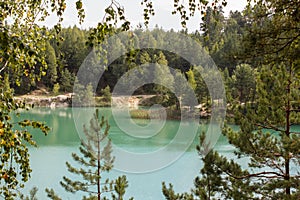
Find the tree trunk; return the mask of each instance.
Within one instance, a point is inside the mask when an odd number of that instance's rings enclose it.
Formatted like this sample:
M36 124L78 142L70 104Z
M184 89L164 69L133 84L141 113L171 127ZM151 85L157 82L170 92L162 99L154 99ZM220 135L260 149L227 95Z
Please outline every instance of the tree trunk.
M97 188L98 200L101 200L101 184L100 180L101 170L101 163L100 161L101 157L100 152L101 154L100 149L100 142L98 139L97 149L98 153L97 151L97 173L98 177L97 184ZM98 134L98 138L99 140L99 136Z
M290 115L291 109L290 102L291 84L292 73L291 68L290 66L289 71L289 78L287 88L287 98L286 115L286 128L285 133L287 137L290 137ZM288 151L285 160L285 174L284 179L288 181L290 180L290 156ZM291 194L290 187L291 186L287 186L285 189L286 196Z

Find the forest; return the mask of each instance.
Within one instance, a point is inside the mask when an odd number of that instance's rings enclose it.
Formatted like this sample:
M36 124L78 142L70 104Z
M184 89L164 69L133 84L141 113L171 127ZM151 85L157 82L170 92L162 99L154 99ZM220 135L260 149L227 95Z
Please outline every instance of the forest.
M209 53L224 76L224 80L227 84L226 87L234 88L233 97L241 96L238 98L243 102L251 98L252 91L247 94L243 94L243 88L240 88L236 85L244 85L245 89L255 90L254 76L255 64L252 60L242 56L244 50L241 46L242 39L246 34L246 29L252 25L246 21L246 17L240 11L230 12L229 17L224 16L222 10L215 12L209 6L205 19L205 23L201 24L201 30L191 33L187 30L178 31L179 33L188 35L199 42L202 47ZM45 56L47 64L47 69L41 79L32 79L28 76L18 76L18 74L8 70L3 75L8 83L9 87L13 89L15 94L18 95L29 93L40 87L46 87L48 92L52 93L55 86L62 93L72 92L77 72L86 57L92 50L92 42L89 36L93 30L82 30L74 26L75 27L62 28L57 37L63 39L58 42L55 38L45 43ZM142 49L134 52L133 58L128 62L125 56L111 63L101 79L96 91L97 95L101 95L101 90L108 86L112 89L122 75L135 66L150 62L165 63L179 72L183 74L188 78L193 76L193 66L182 58L175 55L170 52L165 52L153 49ZM168 32L156 26L154 30L145 30L137 28L131 31L137 41L144 41L155 47L155 43L162 43ZM195 80L189 80L197 83L197 93L199 97L204 95L205 86L201 76L197 75ZM137 91L135 93L144 94L158 93L153 91L153 87L148 86ZM115 46L114 49L124 49L127 44L122 44L120 40L119 46ZM245 77L238 77L242 71L246 71ZM56 30L48 30L53 33ZM176 32L173 30L169 30L169 32ZM39 71L38 66L35 70ZM176 46L176 43L172 45Z
M21 0L20 2L6 1L0 2L0 81L1 98L0 105L0 196L4 199L36 199L36 187L28 195L18 192L30 178L30 154L27 147L37 145L27 128L39 129L46 136L50 129L45 123L29 119L14 121L11 116L21 109L30 109L34 106L14 100L16 96L29 94L42 88L48 96L54 96L73 92L75 87L84 89L84 93L75 95L74 102L88 102L90 97L97 96L110 101L111 93L123 74L144 64L151 63L157 64L151 73L170 86L170 89L157 84L147 84L135 90L134 95L158 95L159 104L173 109L178 109L178 100L170 90L185 91L175 77L184 77L194 91L199 104L204 104L209 110L213 105L213 100L204 80L210 80L194 69L203 66L194 66L186 60L170 51L154 48L160 44L176 46L183 43L179 37L174 39L172 44L164 44L168 33L178 33L189 36L199 43L213 60L222 76L226 94L227 120L222 128L222 134L234 148L235 159L229 159L214 150L206 152L205 133L201 133L196 151L204 164L194 182L194 187L183 193L177 193L171 183L162 182L162 192L165 198L170 200L217 199L300 199L300 133L297 128L300 123L300 48L299 44L300 34L300 5L298 0L285 1L271 0L247 1L247 5L243 11L231 11L227 17L222 10L229 0L202 1L198 4L190 0L188 6L180 0L174 0L174 14L180 15L181 30L166 30L158 26L151 30L140 27L131 28L123 7L114 0L106 7L103 21L98 23L97 27L86 29L75 27L62 27L61 23L64 19L65 1L37 1ZM101 180L102 173L113 169L113 160L110 139L102 149L99 144L105 138L109 137L109 123L96 111L88 126L84 126L84 133L90 142L82 142L79 148L82 155L72 154L73 159L87 168L77 168L66 162L67 168L69 172L82 176L83 182L64 177L60 184L68 192L74 193L81 191L90 195L82 199L108 199L107 193L111 194L111 199L123 199L128 183L125 176L121 176L114 180ZM91 77L78 81L77 74L83 62L95 62L86 59L92 50L99 47L107 37L127 30L133 43L142 41L154 47L146 49L126 49L129 53L120 57L108 65L96 88L90 84ZM192 32L188 31L187 22L198 10L202 18L199 30ZM144 23L146 27L155 11L151 0L146 0L141 2L144 7ZM44 21L49 15L49 8L58 16L58 23L52 28L40 26L35 21ZM85 18L84 2L79 0L75 3L78 14L78 19L81 23ZM119 40L116 46L109 47L115 50L122 50L130 46ZM53 189L47 187L46 192L50 199L60 199ZM238 161L241 158L249 158L248 169L242 168ZM231 124L239 125L239 130L231 129ZM183 50L193 44L186 44L179 47ZM136 84L133 79L128 85ZM169 66L172 71L161 66ZM97 70L90 67L90 72Z
M227 101L237 100L241 103L245 103L255 98L255 72L257 67L254 59L250 59L245 56L245 50L242 46L242 38L246 37L247 30L252 24L246 20L247 16L238 11L234 11L230 12L229 16L225 17L221 9L216 11L208 7L204 22L201 25L201 29L190 34L187 29L177 32L188 35L198 42L209 54L222 74L224 83L226 88L230 88L227 92ZM82 30L74 26L74 27L62 28L57 37L62 40L53 39L45 43L45 60L47 64L47 68L43 76L39 79L33 79L29 76L21 76L9 70L4 74L7 86L12 89L16 95L20 95L27 94L40 88L46 89L46 92L51 96L66 93L71 93L75 87L86 88L90 82L79 83L75 76L84 60L92 50L92 47L95 42L91 37L93 30ZM172 84L177 89L174 77L185 76L193 89L195 90L198 102L209 104L209 93L202 76L197 70L193 69L192 64L171 52L166 52L155 49L157 43L162 44L169 33L175 30L165 31L157 26L152 30L144 30L137 28L131 31L133 38L132 40L137 42L141 41L155 48L151 49L142 49L133 51L130 59L125 55L112 62L105 71L96 88L89 88L89 93L92 97L94 91L96 96L109 96L121 76L136 66L139 66L145 63L155 63L164 64L176 70L171 73L167 71L165 76L163 82ZM150 94L161 95L164 97L156 100L165 105L170 106L176 104L176 99L167 88L157 87L153 84L148 84L136 90L134 94ZM123 49L129 45L121 43L125 41L118 41L113 50ZM174 39L179 45L183 42L178 39ZM159 68L152 74L159 74ZM38 75L40 69L36 68ZM53 29L49 32L56 32ZM176 46L176 42L172 45Z

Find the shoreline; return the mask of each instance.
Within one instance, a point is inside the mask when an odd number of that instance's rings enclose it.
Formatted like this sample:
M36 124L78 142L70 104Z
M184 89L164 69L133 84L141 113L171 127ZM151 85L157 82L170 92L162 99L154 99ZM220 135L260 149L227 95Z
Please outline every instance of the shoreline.
M190 119L194 118L209 119L210 117L210 112L206 112L194 110L189 110L185 109L181 110L176 110L169 108L165 108L165 116L163 116L161 110L156 110L152 111L142 108L149 105L142 104L153 97L154 95L138 95L129 97L127 96L112 97L116 99L113 104L109 101L100 100L102 98L98 96L94 97L94 107L108 107L129 108L131 117L135 119L148 119L152 118L161 119L166 117L168 119L173 120ZM13 98L17 101L22 101L28 104L32 104L36 107L53 108L65 108L72 107L72 101L73 93L67 93L65 94L61 94L56 96L40 95L28 95L16 96Z
M47 95L35 95L31 94L18 96L13 96L14 100L24 102L28 104L33 104L37 107L49 107L53 108L58 107L72 107L72 98L74 97L74 93L67 93L63 94L60 94L55 96ZM112 100L108 100L104 98L101 96L94 96L94 98L91 105L98 107L109 107L113 106L120 107L124 107L137 108L140 106L147 106L144 102L150 99L156 95L134 95L132 96L118 96L112 97ZM89 107L84 105L81 107ZM77 106L80 107L82 106Z
M66 93L68 94L63 94L55 96L37 95L25 95L12 97L17 101L22 101L26 103L27 104L32 104L37 107L48 107L52 108L61 107L71 107L72 103L72 93Z

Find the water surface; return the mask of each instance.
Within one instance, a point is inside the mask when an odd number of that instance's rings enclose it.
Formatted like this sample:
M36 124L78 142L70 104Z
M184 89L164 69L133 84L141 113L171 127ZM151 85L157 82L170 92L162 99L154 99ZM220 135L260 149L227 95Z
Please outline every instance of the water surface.
M64 199L81 199L83 193L70 194L64 191L58 182L65 176L76 178L76 176L69 174L64 163L67 161L77 166L79 165L73 161L71 157L71 152L78 152L80 141L81 130L79 126L74 124L72 108L58 108L54 109L44 108L36 108L30 111L22 113L21 118L33 119L46 122L51 128L50 132L46 137L41 133L34 132L34 138L37 142L39 148L30 148L32 172L31 177L24 190L26 192L32 187L37 186L39 190L38 195L39 199L46 199L45 188L52 188ZM133 196L136 200L156 200L163 199L161 188L161 182L173 183L175 191L180 192L189 191L193 184L193 180L199 173L202 166L202 162L195 149L199 140L197 135L192 144L180 158L171 164L161 169L147 173L127 173L114 169L110 173L103 176L113 178L125 174L129 182L129 186L126 193L126 198ZM180 121L168 120L160 132L149 138L135 138L123 132L116 124L109 108L101 108L100 113L105 116L111 126L109 136L115 146L136 153L144 153L156 151L162 148L170 142L175 137ZM232 155L233 148L227 142L225 138L221 136L216 144L215 149L226 155ZM80 116L82 123L87 123L90 119L86 116ZM135 122L143 126L148 122L144 120L135 120ZM172 156L173 151L169 151L160 156L165 157ZM179 147L183 144L178 143L174 151L183 150ZM207 126L201 125L199 131L205 130ZM140 163L130 163L138 165ZM129 163L133 161L128 160Z

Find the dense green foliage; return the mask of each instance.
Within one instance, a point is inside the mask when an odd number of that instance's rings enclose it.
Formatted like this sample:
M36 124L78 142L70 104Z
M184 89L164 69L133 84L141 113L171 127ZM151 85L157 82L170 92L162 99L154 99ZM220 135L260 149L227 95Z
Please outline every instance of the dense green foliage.
M300 167L299 150L300 140L298 132L293 132L293 125L299 122L299 45L300 29L299 2L295 0L288 1L266 0L248 1L248 7L242 12L231 12L227 18L223 16L222 7L226 5L226 0L217 0L210 3L205 0L201 0L199 4L192 0L187 4L181 0L174 0L174 14L179 13L183 27L186 28L186 22L198 9L202 15L201 30L188 34L199 41L209 53L223 74L228 100L229 114L234 114L234 122L240 126L240 130L236 132L226 127L224 134L236 149L237 160L242 157L248 158L248 170L242 168L236 161L230 160L213 151L203 158L204 166L199 177L195 178L195 187L191 193L177 194L170 188L163 184L163 193L167 199L210 199L222 197L229 199L299 199L299 174L290 171L292 167ZM187 61L169 52L152 49L145 49L138 51L131 51L130 61L124 56L114 61L104 73L97 88L92 88L89 82L79 84L75 76L83 60L95 45L101 43L104 38L116 32L130 29L130 22L126 20L123 7L113 0L105 10L103 21L89 30L81 30L75 27L61 28L66 2L62 0L37 1L23 0L19 1L0 1L0 87L1 91L0 104L0 148L1 152L0 169L0 195L7 199L17 199L17 191L30 176L29 156L27 145L36 145L26 127L40 128L45 134L48 129L43 123L26 120L22 121L12 120L11 116L18 110L27 108L26 104L13 100L12 93L25 94L43 86L55 94L62 92L72 92L73 86L87 90L87 95L81 94L76 95L79 105L90 105L95 90L97 94L103 94L105 98L110 99L110 91L122 75L134 67L149 62L170 66L175 69L174 74L168 72L164 79L158 81L167 83L179 93L187 88L178 88L184 76L195 91L200 103L210 104L210 96L202 77ZM152 31L137 29L130 32L142 42L150 43L154 48L157 43L163 42L166 34L162 29L157 28ZM146 94L157 94L179 106L168 89L159 85L150 84L138 89L135 93ZM45 21L51 9L58 17L58 24L52 29L37 25L37 21ZM156 14L151 0L143 0L145 25L149 23L149 16ZM75 1L80 23L84 20L85 13L81 0ZM157 64L154 73L158 74L166 70ZM122 49L128 46L120 41L114 49ZM114 190L119 194L125 194L121 187ZM123 177L114 182L127 184ZM57 199L53 191L49 191L53 199ZM180 32L188 35L187 29ZM207 77L211 85L215 82ZM146 35L140 32L145 32L148 37L138 38ZM176 45L176 37L174 43L169 45ZM90 151L83 151L90 155ZM35 195L33 189L32 199Z
M40 2L25 0L22 1L1 1L0 4L0 89L0 136L1 140L0 145L0 151L1 155L0 164L0 196L6 199L17 199L21 196L19 193L20 188L24 187L24 183L29 179L31 170L30 165L28 147L30 145L34 146L36 145L29 131L29 127L37 128L46 134L49 129L43 123L34 121L28 119L22 121L13 116L22 110L30 108L22 102L16 102L12 96L14 91L11 87L15 87L15 93L20 88L15 86L23 86L22 90L39 79L46 73L46 57L43 55L46 48L46 41L52 37L45 27L41 27L36 24L37 20L43 21L48 14L48 9L52 9L60 18L64 8L64 2L49 1L43 8L39 6Z
M94 62L90 60L83 61L92 49L85 44L92 42L89 37L93 30L81 30L76 27L69 27L61 30L58 36L65 39L59 42L59 46L53 38L47 45L46 59L48 66L46 77L33 83L29 87L21 89L11 81L11 85L18 94L23 94L37 89L42 86L48 88L48 91L53 91L54 84L56 88L59 84L59 91L64 93L73 91L73 86L75 82L75 76L83 62ZM209 7L207 13L211 12L210 20L206 20L202 28L203 33L195 32L188 35L199 41L215 60L218 67L222 70L226 69L229 73L229 78L233 73L238 63L243 63L243 60L233 59L237 50L236 42L240 42L239 40L244 35L246 16L239 12L232 12L228 18L224 17L221 11L216 13ZM197 96L200 102L209 99L208 91L202 77L204 75L198 73L193 70L193 66L185 60L170 52L152 49L142 49L134 52L129 63L125 55L112 62L99 81L97 88L93 88L96 95L102 95L102 90L108 86L112 92L115 85L123 74L135 67L147 63L156 63L176 69L187 79L190 84L191 88L197 91ZM156 81L170 85L169 89L162 86L151 84L142 87L135 91L136 94L156 94L172 96L169 92L171 88L176 88L177 84L172 80L176 76L175 72L163 77L155 76L155 74L161 74L163 69L157 65L153 74L157 79L165 79ZM135 41L151 43L154 47L164 42L168 32L174 32L173 30L165 31L157 27L151 31L139 29L131 30ZM128 48L128 44L124 41L118 40L117 45L113 47L112 51ZM219 29L225 31L215 36L211 27L216 26L217 23ZM239 82L244 80L237 79L234 84L227 85L229 87L243 85ZM240 94L237 89L231 96L238 97L245 94ZM80 84L85 88L87 87L89 78L85 78L86 82ZM174 38L174 48L177 43L183 43L179 39ZM223 41L218 45L209 38L215 38L216 41ZM232 42L233 37L239 38ZM135 84L134 80L128 85ZM180 33L189 33L180 31ZM88 70L97 70L92 68ZM241 97L242 102L244 97ZM97 66L92 64L90 66Z
M244 64L238 65L230 78L228 72L224 71L224 78L232 93L227 95L233 107L235 117L234 123L241 127L237 132L226 126L223 132L235 149L236 158L230 160L217 152L213 151L202 158L204 165L194 183L195 187L189 192L177 195L171 184L169 187L163 182L163 193L167 199L217 199L221 198L230 199L300 199L300 175L298 169L300 165L300 153L299 149L300 141L299 132L293 131L293 125L300 123L299 106L299 60L299 56L295 56L295 52L299 52L299 31L300 27L299 18L299 4L296 0L287 2L272 0L266 1L257 1L254 5L249 3L248 7L245 11L248 17L247 22L250 26L246 28L242 43L245 48L237 54L247 62L250 62L253 68ZM200 157L202 150L199 145L198 150ZM202 134L201 141L206 137Z
M17 94L30 92L33 87L37 87L43 77L45 85L52 91L52 87L58 83L58 76L62 77L57 66L62 66L54 50L55 46L49 44L49 41L54 41L54 38L59 38L58 34L61 29L61 23L63 20L63 14L66 8L66 2L63 0L51 0L41 1L22 0L18 1L0 1L0 89L1 93L0 100L0 151L1 155L0 164L0 196L6 199L30 198L24 197L19 191L30 176L31 169L30 166L28 148L29 145L36 145L29 131L28 127L38 128L46 134L49 128L44 125L43 123L29 120L18 121L16 117L12 118L19 110L30 108L22 102L18 102L12 97L13 93ZM93 30L95 32L102 27L109 27L104 30L104 35L116 24L116 20L125 22L122 26L124 31L129 25L124 16L124 10L112 0L112 4L107 7L105 11L107 14L104 18L103 23L99 23L98 27ZM57 16L57 23L52 30L37 24L45 21L51 13ZM67 82L63 82L61 89L67 91L71 87L73 79L72 75L65 70L63 76ZM75 1L78 14L79 21L82 22L85 15L82 6L82 0ZM35 191L35 189L31 196L34 200ZM60 86L56 85L55 93Z
M12 119L11 113L14 112L14 114L18 116L18 112L22 109L30 109L22 102L15 102L12 97L11 93L5 91L1 88L0 103L0 141L1 149L0 170L1 174L0 181L1 185L0 190L0 195L2 195L7 199L15 199L18 194L18 189L23 187L25 182L29 179L31 170L29 163L29 159L30 155L28 151L28 145L36 146L36 144L32 138L32 136L28 130L28 127L31 127L39 129L44 133L47 134L49 128L43 124L44 123L28 120L24 120ZM15 126L18 125L18 129L14 129Z

